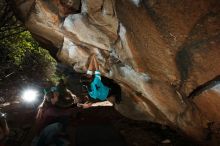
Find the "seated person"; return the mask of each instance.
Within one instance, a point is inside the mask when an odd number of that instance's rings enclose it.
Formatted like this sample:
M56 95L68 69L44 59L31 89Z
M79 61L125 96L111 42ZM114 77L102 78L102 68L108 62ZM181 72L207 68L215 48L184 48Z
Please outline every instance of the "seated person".
M58 88L54 87L50 87L52 88L46 92L45 93L43 101L39 106L38 111L36 118L36 126L37 134L39 135L42 130L43 129L48 125L52 123L59 122L61 122L64 126L65 128L68 123L73 110L69 107L74 107L75 105L75 104L72 99L64 102L60 102L61 97L60 91L59 93Z
M8 134L9 134L9 130L6 119L6 115L5 114L0 112L0 146L4 146L5 139Z
M79 107L88 108L94 106L111 106L115 103L119 103L120 102L121 96L119 95L121 91L120 90L120 86L113 82L113 79L111 82L114 84L109 84L110 85L114 85L114 87L116 87L114 91L112 87L111 89L110 86L106 86L107 84L103 84L101 77L101 73L100 73L98 64L95 56L93 55L91 58L91 59L87 72L87 77L93 80L92 81L89 86L88 89L88 94L89 98L93 100L98 100L102 102L88 103L82 104L78 104ZM92 79L92 77L94 71L94 78ZM118 93L114 92L117 91L118 91ZM115 86L117 85L117 87Z
M38 112L36 118L36 134L37 134L33 140L32 143L33 146L46 146L52 144L56 145L57 146L66 146L68 142L58 136L60 134L65 131L70 121L71 116L73 112L72 108L70 107L75 107L75 102L74 104L73 98L77 96L71 93L71 98L65 101L66 98L64 97L66 88L64 88L63 82L61 79L60 82L56 87L51 87L46 90L44 90L45 92L44 98L42 103L39 106Z

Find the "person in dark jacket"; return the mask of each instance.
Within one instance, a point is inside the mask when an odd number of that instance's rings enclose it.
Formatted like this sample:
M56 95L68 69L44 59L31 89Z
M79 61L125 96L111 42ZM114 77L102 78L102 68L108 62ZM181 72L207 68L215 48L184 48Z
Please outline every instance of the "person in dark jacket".
M45 90L45 93L43 101L39 106L36 118L36 135L32 143L33 146L46 146L49 144L54 144L57 146L66 146L65 143L68 143L67 142L59 137L58 136L61 131L65 132L66 128L68 125L70 121L73 111L72 107L76 107L73 98L70 100L65 101L64 92L65 92L64 88L60 88L64 85L62 85L62 80L59 82L61 83L56 86L52 87L49 89Z

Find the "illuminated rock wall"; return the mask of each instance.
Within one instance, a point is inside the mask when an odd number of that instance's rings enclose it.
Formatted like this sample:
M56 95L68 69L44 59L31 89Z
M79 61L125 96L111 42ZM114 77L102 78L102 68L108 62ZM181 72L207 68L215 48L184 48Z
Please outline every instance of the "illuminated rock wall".
M161 1L157 0L58 0L14 0L15 8L18 16L25 24L27 28L39 42L50 50L50 52L62 62L71 66L78 72L85 72L85 68L92 53L96 54L100 65L102 74L115 80L122 88L123 99L122 103L114 107L120 112L127 117L139 120L147 120L164 124L171 126L198 140L202 140L207 136L205 131L208 122L218 123L220 120L219 108L220 102L220 90L218 86L220 71L220 2L217 0L178 0L174 1L166 0Z

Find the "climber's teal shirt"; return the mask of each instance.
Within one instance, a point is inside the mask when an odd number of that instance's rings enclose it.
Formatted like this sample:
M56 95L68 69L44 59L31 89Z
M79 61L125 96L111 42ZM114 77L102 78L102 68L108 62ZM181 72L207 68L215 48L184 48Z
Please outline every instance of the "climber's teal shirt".
M94 79L90 85L91 92L90 90L89 93L89 94L91 98L98 99L103 101L107 99L109 92L110 88L106 87L101 81L101 75L99 71L95 71L95 75Z

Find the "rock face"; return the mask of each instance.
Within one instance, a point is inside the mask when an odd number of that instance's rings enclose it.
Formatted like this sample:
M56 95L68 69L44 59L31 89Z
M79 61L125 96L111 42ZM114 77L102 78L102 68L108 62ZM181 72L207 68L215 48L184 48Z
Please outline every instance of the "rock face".
M9 0L14 3L18 17L22 19L27 28L40 43L45 45L62 62L71 66L78 72L85 72L85 68L91 55L96 53L103 75L113 79L122 87L123 102L115 107L119 112L128 117L139 120L148 120L168 125L181 131L197 140L201 141L205 139L207 134L205 131L209 122L220 123L219 107L220 103L220 90L217 76L220 75L220 2L217 0L199 0L195 1L189 0L164 1L152 0L63 0ZM209 81L215 82L215 86L210 86Z

